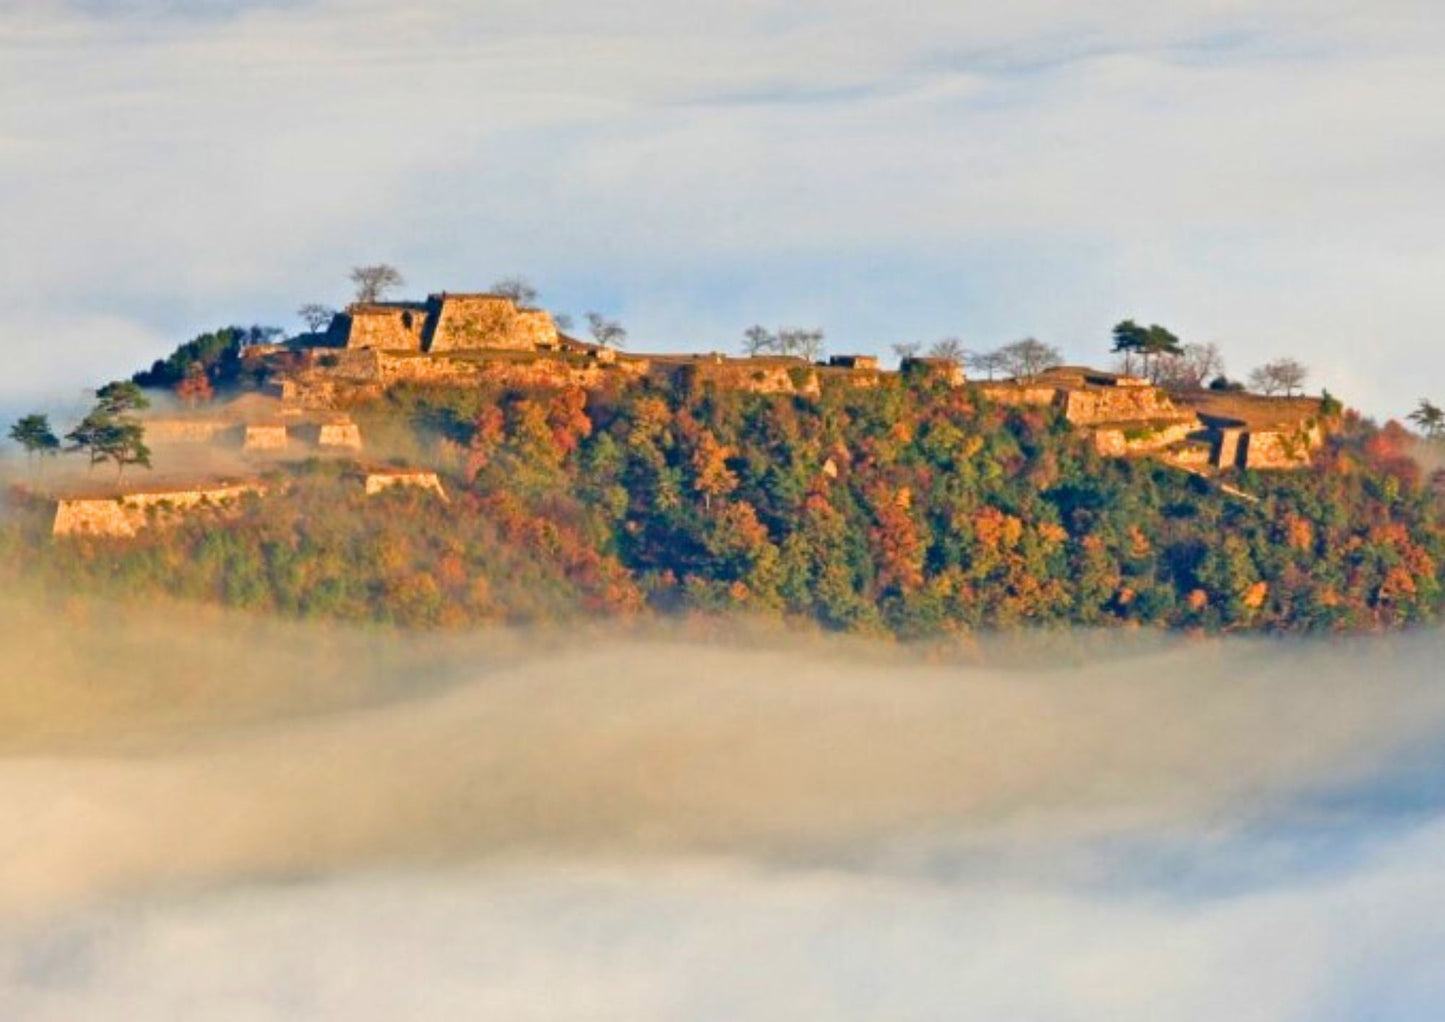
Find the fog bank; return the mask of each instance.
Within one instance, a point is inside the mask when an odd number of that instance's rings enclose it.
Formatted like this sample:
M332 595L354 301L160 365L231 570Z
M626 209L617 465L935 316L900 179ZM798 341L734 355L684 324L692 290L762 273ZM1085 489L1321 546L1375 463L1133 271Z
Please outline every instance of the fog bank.
M0 1014L30 1018L105 1017L119 1003L160 1019L204 1003L206 1018L830 1018L1232 1018L1327 1017L1343 975L1334 964L1378 941L1378 967L1415 975L1405 934L1440 946L1440 896L1425 865L1445 849L1445 823L1437 819L1445 695L1433 668L1445 650L1437 633L1336 643L1118 641L1118 656L1094 638L982 647L967 662L825 640L705 641L684 635L490 633L443 639L258 622L226 613L31 604L0 629L0 802L17 823L0 836Z

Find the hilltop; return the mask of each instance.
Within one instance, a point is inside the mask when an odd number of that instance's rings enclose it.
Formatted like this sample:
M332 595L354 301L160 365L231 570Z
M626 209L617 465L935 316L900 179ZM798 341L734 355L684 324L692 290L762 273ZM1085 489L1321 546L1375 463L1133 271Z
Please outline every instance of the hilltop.
M789 617L851 631L928 637L997 626L1143 624L1178 628L1304 630L1388 627L1435 619L1441 610L1445 538L1437 496L1411 460L1403 430L1381 429L1327 400L1164 386L1139 376L1084 367L1038 367L1009 379L971 381L955 359L906 356L894 371L870 356L631 354L569 336L548 313L503 294L435 294L416 302L359 302L286 342L223 331L197 338L136 377L157 399L137 417L156 465L111 478L75 471L30 480L0 536L10 571L59 582L161 592L291 614L384 620L414 626L702 611ZM174 389L184 403L160 401L161 388Z

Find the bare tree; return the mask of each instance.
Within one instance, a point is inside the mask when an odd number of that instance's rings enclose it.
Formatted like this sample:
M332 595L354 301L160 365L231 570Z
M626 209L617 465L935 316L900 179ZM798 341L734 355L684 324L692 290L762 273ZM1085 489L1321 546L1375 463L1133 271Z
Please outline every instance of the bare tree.
M1193 343L1184 345L1178 354L1167 353L1157 356L1154 369L1155 382L1170 389L1203 389L1208 381L1223 374L1225 370L1224 360L1218 346L1212 343Z
M1063 358L1057 349L1033 338L1026 338L1007 345L1000 350L1006 370L1015 378L1031 381L1046 369L1060 364Z
M585 317L595 342L602 348L618 348L625 347L627 339L627 332L619 322L607 319L597 312L588 312Z
M808 361L817 361L823 353L824 332L820 329L785 328L778 331L776 347L780 354L796 356Z
M318 333L331 322L335 315L335 310L323 305L315 303L309 303L301 306L297 311L297 315L307 327L310 333Z
M922 349L922 344L918 342L906 342L891 344L891 349L900 361L900 363L909 359L917 357Z
M1003 348L994 350L979 352L969 355L966 362L967 367L972 371L984 374L988 380L993 380L997 373L1007 371L1009 367L1009 360Z
M753 325L744 331L743 352L750 357L755 357L778 350L778 338L771 332L761 325Z
M572 330L574 326L574 321L572 316L566 313L557 313L552 315L553 324L558 331L565 332Z
M928 352L929 357L945 359L961 365L965 360L967 353L961 341L955 337L948 337L940 340L931 345Z
M356 301L361 304L376 303L388 292L405 284L404 278L396 268L387 264L379 264L371 266L354 267L349 277L356 286Z
M500 280L493 284L491 290L493 294L510 299L519 307L532 307L538 298L538 290L521 276L510 276Z
M1271 397L1282 392L1285 397L1293 396L1294 392L1301 389L1308 376L1308 368L1294 358L1281 358L1265 364L1251 372L1249 379L1251 388Z

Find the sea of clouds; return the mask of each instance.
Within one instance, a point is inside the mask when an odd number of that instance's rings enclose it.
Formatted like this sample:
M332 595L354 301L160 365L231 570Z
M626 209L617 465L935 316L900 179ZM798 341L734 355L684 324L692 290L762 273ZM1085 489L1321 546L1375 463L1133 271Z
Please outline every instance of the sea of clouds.
M31 1019L837 1018L842 1019L1400 1019L1438 1017L1445 922L1437 865L1445 851L1440 634L1312 643L1059 636L985 642L960 654L751 633L493 633L428 640L173 609L164 612L39 600L8 605L0 636L0 804L0 1016Z

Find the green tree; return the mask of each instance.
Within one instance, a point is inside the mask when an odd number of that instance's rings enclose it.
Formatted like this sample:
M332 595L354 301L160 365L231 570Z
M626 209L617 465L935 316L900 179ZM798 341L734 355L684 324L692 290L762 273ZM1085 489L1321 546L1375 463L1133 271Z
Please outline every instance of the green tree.
M1445 438L1445 410L1434 404L1427 399L1422 398L1417 407L1408 417L1410 421L1420 428L1426 438L1433 441Z
M60 451L61 442L52 429L47 416L36 412L22 417L13 424L9 432L10 439L18 444L25 450L28 460L33 465L37 457L53 456Z
M151 404L135 381L117 381L106 385L96 392L97 403L96 410L109 417L120 417L149 408Z

